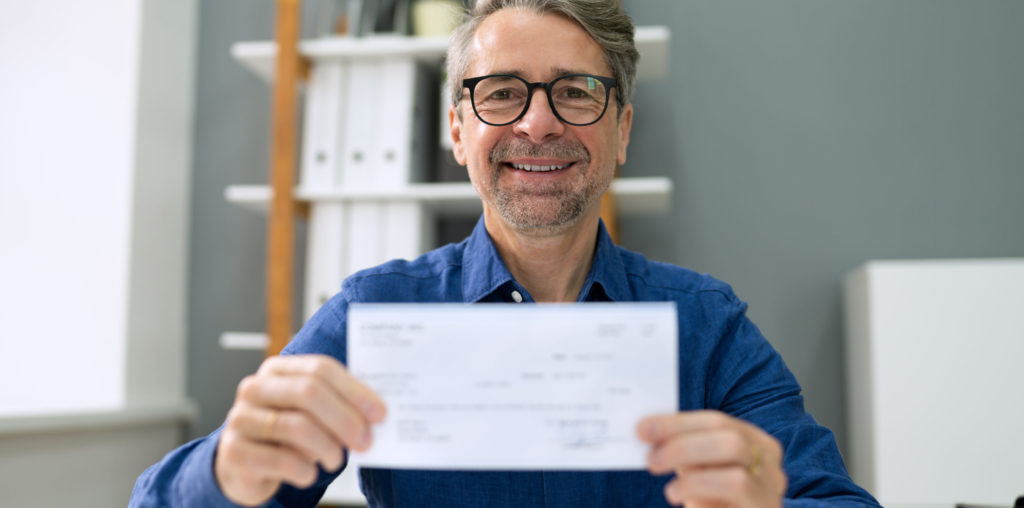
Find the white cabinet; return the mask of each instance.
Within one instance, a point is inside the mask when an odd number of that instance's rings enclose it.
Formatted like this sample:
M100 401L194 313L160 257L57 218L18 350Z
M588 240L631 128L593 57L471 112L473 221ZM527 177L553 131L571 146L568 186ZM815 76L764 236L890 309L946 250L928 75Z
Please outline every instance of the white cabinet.
M1007 505L1024 492L1024 379L1021 375L1021 362L1024 357L1024 259L870 262L845 278L846 360L848 403L849 466L855 480L875 494L884 506L916 503L953 504L957 502Z

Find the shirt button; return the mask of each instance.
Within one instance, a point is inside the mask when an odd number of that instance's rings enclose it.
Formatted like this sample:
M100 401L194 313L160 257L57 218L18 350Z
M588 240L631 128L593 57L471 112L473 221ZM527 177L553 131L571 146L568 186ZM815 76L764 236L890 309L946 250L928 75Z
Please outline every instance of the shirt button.
M523 300L522 294L518 291L514 289L511 293L511 295L512 299L517 303L521 303Z

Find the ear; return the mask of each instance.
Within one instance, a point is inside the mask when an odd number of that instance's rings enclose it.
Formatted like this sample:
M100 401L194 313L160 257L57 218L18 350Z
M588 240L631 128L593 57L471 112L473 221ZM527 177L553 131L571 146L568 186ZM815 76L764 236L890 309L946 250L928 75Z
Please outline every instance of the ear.
M629 142L633 109L632 104L626 104L623 109L617 123L618 135L618 151L616 159L619 165L625 164L627 148Z
M456 161L461 165L466 166L466 160L462 136L462 123L455 105L449 107L448 115L449 117L449 130L453 146L453 154Z

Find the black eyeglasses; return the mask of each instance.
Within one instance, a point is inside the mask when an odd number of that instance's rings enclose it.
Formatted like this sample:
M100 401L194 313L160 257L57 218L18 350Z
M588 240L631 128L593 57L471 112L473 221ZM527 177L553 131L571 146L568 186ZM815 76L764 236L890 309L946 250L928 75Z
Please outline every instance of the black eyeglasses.
M562 76L548 83L540 82L531 83L515 75L499 74L463 79L463 86L469 88L471 101L475 114L485 124L496 126L509 125L519 120L528 111L535 88L541 88L545 90L549 104L556 117L563 122L575 126L583 126L595 123L603 117L608 105L611 88L618 86L615 78L581 74L573 74Z

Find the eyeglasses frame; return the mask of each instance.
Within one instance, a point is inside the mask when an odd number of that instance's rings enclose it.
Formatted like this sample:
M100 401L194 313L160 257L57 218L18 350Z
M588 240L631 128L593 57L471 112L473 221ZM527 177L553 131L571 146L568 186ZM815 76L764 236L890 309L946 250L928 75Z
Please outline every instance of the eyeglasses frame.
M549 82L529 82L518 75L506 74L494 74L464 79L462 83L464 88L469 88L471 105L475 114L480 121L490 126L507 126L519 121L529 109L535 89L543 88L552 112L561 122L575 126L587 126L596 123L602 119L608 108L610 97L611 89L617 87L618 83L616 78L577 73L560 76ZM555 106L552 96L552 85L560 80L573 77L589 77L601 82L605 89L606 95L603 109L596 119L587 123L577 123L571 122L562 117ZM511 121L503 123L494 123L484 120L477 110L474 98L476 85L486 78L503 77L516 79L524 83L527 87L527 99L522 111Z

